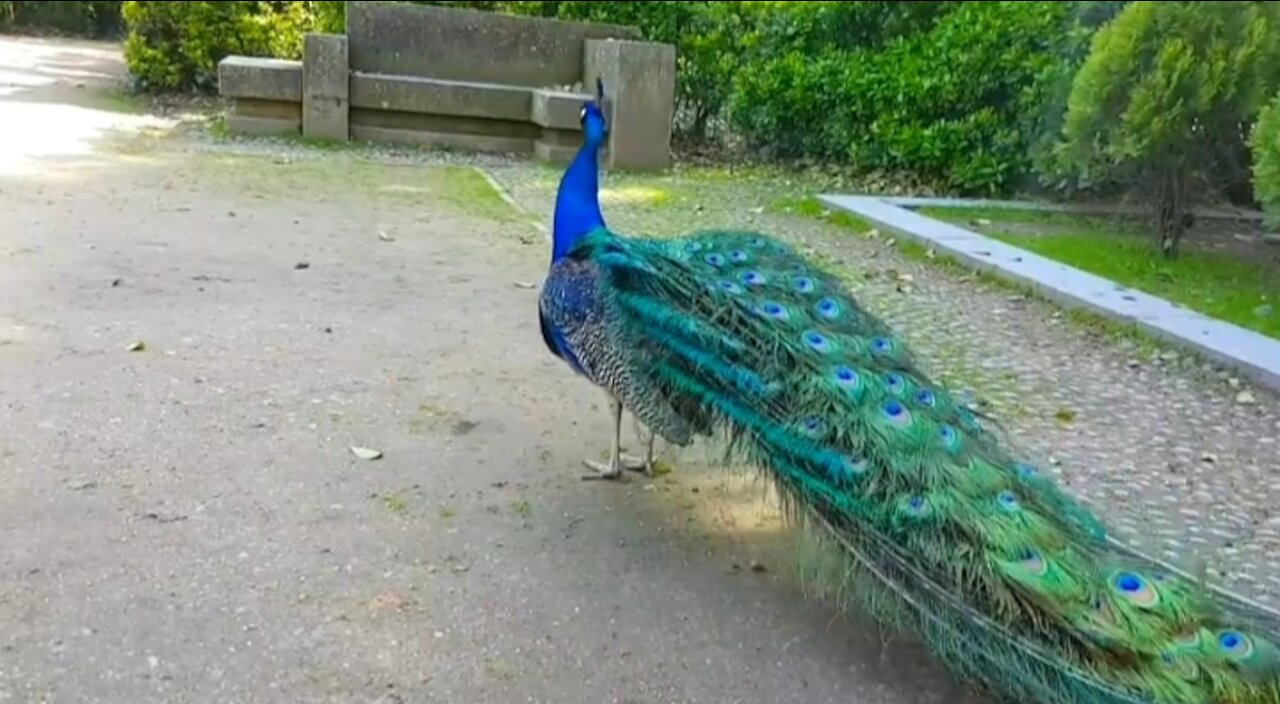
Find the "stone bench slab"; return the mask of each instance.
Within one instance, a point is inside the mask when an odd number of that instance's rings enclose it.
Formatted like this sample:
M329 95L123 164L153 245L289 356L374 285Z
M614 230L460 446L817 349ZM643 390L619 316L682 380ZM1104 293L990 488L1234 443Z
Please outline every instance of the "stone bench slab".
M228 56L218 63L219 92L226 97L241 99L254 99L287 102L301 102L303 94L303 62L268 58L237 56Z
M546 128L563 130L580 131L582 126L579 117L583 103L595 97L590 94L555 90L540 89L533 92L532 101L532 110L530 118L533 123Z
M496 84L435 79L401 75L360 73L355 71L351 76L351 103L353 107L461 117L477 117L527 122L530 116L533 92L530 88Z

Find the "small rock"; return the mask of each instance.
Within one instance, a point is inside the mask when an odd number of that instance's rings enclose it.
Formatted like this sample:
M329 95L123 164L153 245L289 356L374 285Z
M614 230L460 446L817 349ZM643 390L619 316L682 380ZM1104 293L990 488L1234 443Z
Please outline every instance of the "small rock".
M137 341L128 346L127 351L132 352L140 352L146 350L146 343L142 341Z
M1236 403L1240 405L1253 405L1257 403L1256 397L1251 391L1243 390L1238 393L1235 398Z
M305 262L299 262L294 266L295 270L304 270L309 269L310 265L309 263L304 261Z
M1233 389L1239 389L1241 383L1239 379L1234 377L1229 377L1227 380L1228 385Z
M1203 453L1201 456L1201 461L1208 464L1216 464L1218 460L1217 454L1211 453Z

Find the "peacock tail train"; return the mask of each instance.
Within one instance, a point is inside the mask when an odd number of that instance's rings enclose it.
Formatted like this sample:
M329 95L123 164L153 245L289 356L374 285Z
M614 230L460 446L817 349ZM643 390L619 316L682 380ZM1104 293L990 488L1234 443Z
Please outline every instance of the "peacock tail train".
M845 558L841 571L864 607L917 634L959 677L984 684L1014 702L1057 704L1133 703L1280 704L1280 624L1274 616L1111 542L1100 521L1033 467L1017 458L963 405L921 371L905 344L882 322L861 307L840 282L778 240L752 232L706 231L674 239L629 239L600 226L577 241L557 267L579 273L578 285L591 292L591 344L581 346L583 359L609 361L613 389L645 424L678 445L719 430L733 455L759 467L774 481L792 512L819 527Z

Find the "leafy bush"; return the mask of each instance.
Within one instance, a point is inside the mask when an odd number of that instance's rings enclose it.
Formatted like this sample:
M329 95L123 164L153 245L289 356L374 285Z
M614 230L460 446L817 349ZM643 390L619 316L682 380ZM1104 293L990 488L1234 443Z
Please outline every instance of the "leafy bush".
M1250 139L1253 161L1253 185L1256 198L1267 213L1272 226L1280 228L1280 93L1277 93L1261 112L1252 130Z
M130 0L124 3L123 16L129 32L124 49L128 67L145 90L211 90L216 87L216 68L219 61L231 54L285 58L300 58L303 34L327 22L334 23L338 2L178 2Z
M863 37L868 46L848 50L827 44L816 56L805 47L758 60L738 74L731 106L732 123L751 145L779 156L852 161L858 168L911 172L965 192L996 192L1029 169L1030 124L1036 124L1048 83L1069 53L1074 14L1071 2L989 2L936 6L921 30L910 34L908 22L899 35L878 40L872 33Z
M1058 155L1060 167L1087 188L1121 189L1140 197L1154 208L1161 249L1168 256L1176 255L1195 194L1221 194L1248 182L1248 154L1245 140L1249 125L1280 82L1280 4L1265 2L1130 3L1097 34L1090 54L1075 78Z
M115 36L122 30L121 11L122 0L73 1L65 0L61 2L5 0L0 2L0 28L30 32L34 31L49 32L99 38Z

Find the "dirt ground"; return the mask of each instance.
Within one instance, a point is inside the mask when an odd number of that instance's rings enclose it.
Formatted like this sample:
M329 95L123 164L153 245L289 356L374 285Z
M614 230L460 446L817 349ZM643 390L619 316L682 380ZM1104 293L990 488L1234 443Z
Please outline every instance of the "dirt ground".
M379 702L768 702L881 704L973 701L916 646L866 623L839 619L795 578L794 544L757 486L708 467L703 449L664 454L672 474L618 485L580 482L581 460L607 451L610 427L603 398L545 352L535 323L535 299L547 262L546 226L559 170L521 160L228 138L113 91L123 69L117 46L0 38L0 429L0 702ZM901 254L889 241L772 208L801 190L785 179L677 169L662 175L605 174L602 198L609 222L623 232L660 234L706 227L753 227L784 237L848 275L862 301L891 323L937 377L999 418L1029 458L1106 516L1117 537L1276 608L1280 601L1280 398L1191 356L1125 339L1020 293ZM360 459L352 447L378 450L377 460Z
M535 288L546 265L543 235L458 164L366 165L336 153L301 162L285 157L231 155L147 136L167 121L140 113L109 91L122 66L112 46L2 39L0 43L0 487L0 702L236 703L283 702L697 702L890 703L963 701L960 689L914 645L887 640L874 626L837 619L793 579L788 538L752 484L730 482L685 456L665 478L619 484L580 482L581 460L607 450L609 425L602 397L545 354L535 325ZM352 447L376 448L381 459L360 459Z

